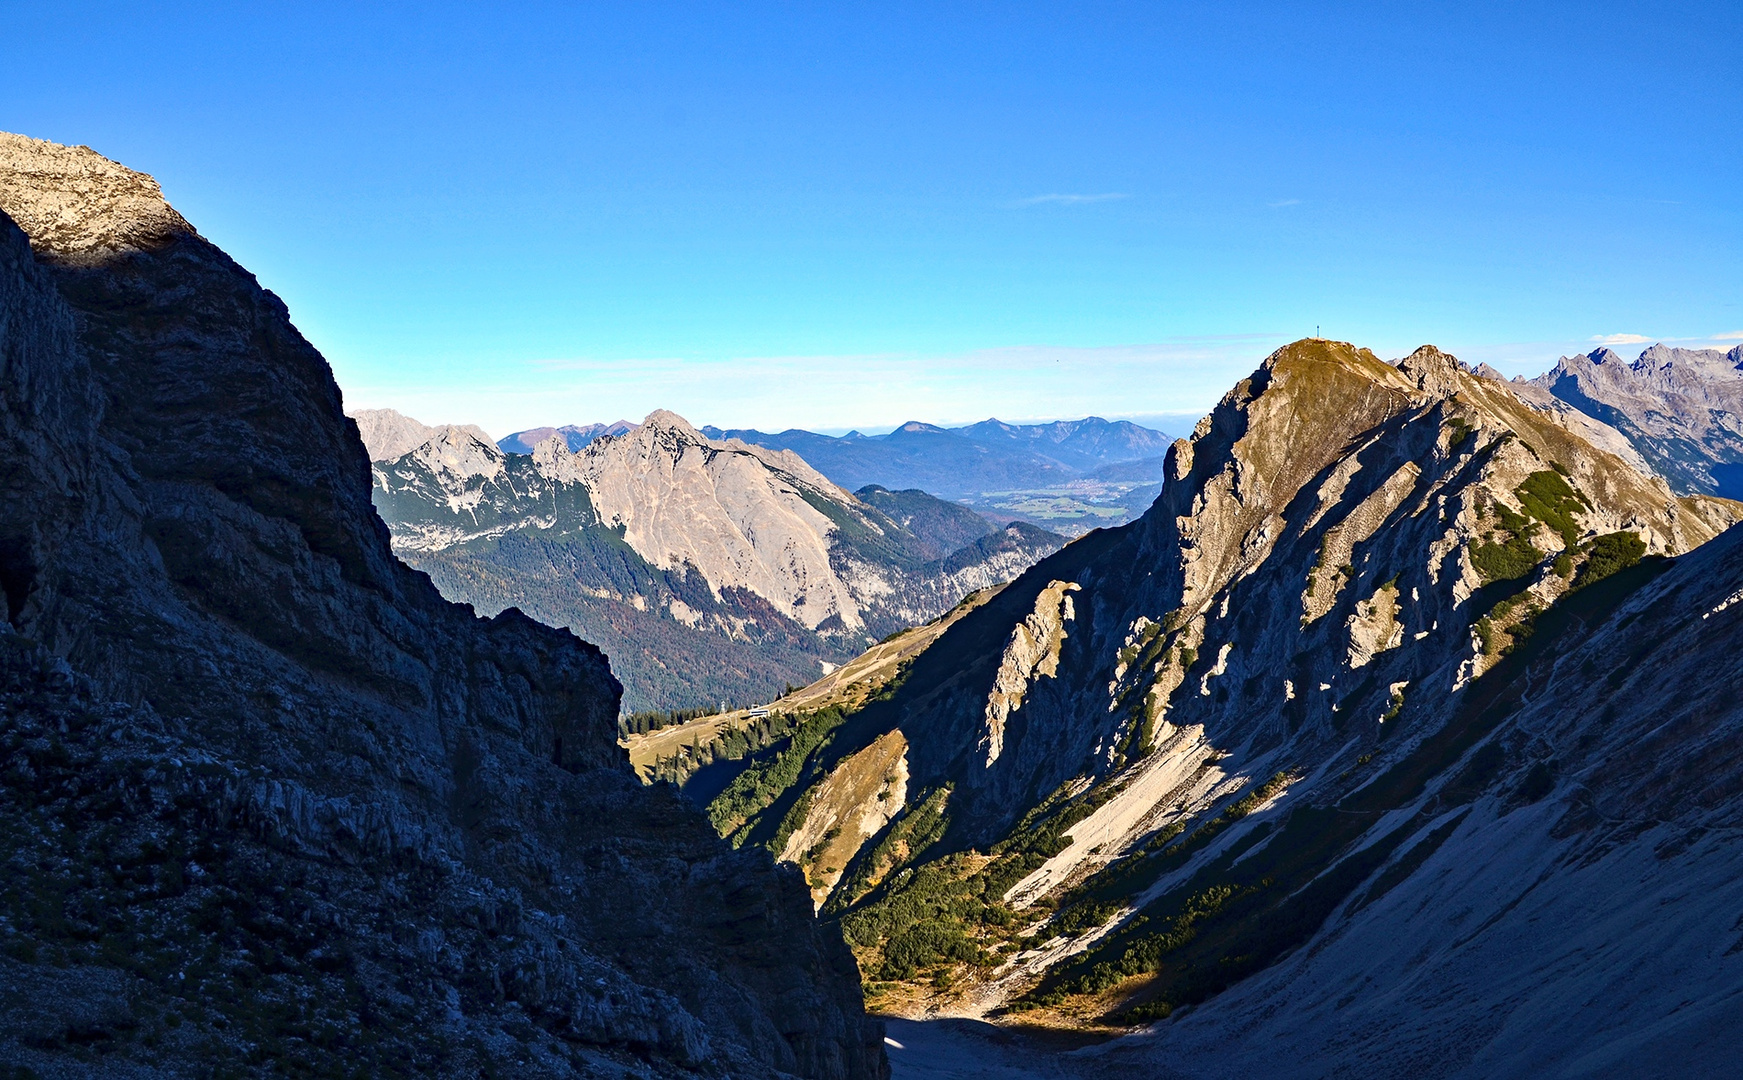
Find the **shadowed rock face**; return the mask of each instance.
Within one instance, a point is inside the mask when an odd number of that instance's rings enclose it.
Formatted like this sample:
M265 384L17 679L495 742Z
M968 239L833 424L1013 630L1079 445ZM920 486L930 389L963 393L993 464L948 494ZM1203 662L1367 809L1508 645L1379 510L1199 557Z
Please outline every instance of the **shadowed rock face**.
M84 150L0 135L0 770L0 1056L46 1075L207 1075L216 1067L452 1075L690 1074L875 1078L885 1073L878 1028L863 1017L852 962L836 936L813 922L805 888L758 856L728 851L685 804L633 781L614 740L619 689L597 649L510 610L488 621L440 599L428 579L396 562L371 504L369 460L325 362L291 325L283 304L164 205L153 182Z

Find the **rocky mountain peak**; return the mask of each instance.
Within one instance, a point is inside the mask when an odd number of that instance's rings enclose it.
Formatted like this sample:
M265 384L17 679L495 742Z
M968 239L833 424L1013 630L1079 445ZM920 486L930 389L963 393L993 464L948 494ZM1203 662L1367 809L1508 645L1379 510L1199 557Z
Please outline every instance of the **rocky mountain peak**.
M1667 367L1676 360L1677 354L1686 350L1674 349L1661 343L1655 343L1641 352L1636 362L1637 366L1658 368Z
M1552 369L1530 382L1568 405L1618 430L1650 465L1679 491L1740 495L1743 489L1737 482L1737 464L1743 456L1743 348L1722 352L1717 349L1688 350L1656 343L1629 363L1607 347L1560 360Z
M388 461L404 455L437 435L442 425L426 425L391 408L355 410L347 414L357 423L359 433L372 461ZM475 425L459 425L460 429L483 441L490 441L488 434Z
M700 432L683 417L674 412L664 409L657 409L645 418L641 428L650 434L672 433L687 441L703 444L709 441Z
M0 133L0 208L23 229L38 257L69 265L97 265L130 250L158 250L179 236L196 235L192 226L166 202L155 178L114 163L84 146L69 147L12 133Z
M434 473L451 475L458 478L495 477L503 471L505 455L490 438L472 426L444 425L435 429L431 437L411 453Z
M1077 1018L1119 1003L1128 1022L1166 1016L1293 952L1340 908L1354 914L1416 868L1412 862L1367 887L1389 852L1414 836L1446 838L1478 788L1494 794L1490 822L1511 811L1529 770L1534 802L1555 786L1556 751L1540 749L1530 728L1464 766L1461 756L1499 719L1495 686L1570 613L1604 595L1602 581L1633 563L1637 582L1666 565L1650 556L1684 554L1737 522L1743 507L1717 499L1682 498L1584 437L1574 421L1428 347L1394 366L1346 343L1312 340L1286 345L1234 388L1174 453L1167 486L1141 520L1080 538L936 634L887 693L852 716L809 761L782 761L794 784L751 814L725 796L711 806L718 826L794 860L842 921L868 980L908 983L888 993L901 1007L984 1016L1002 1000ZM1009 906L1010 917L964 919L955 929L993 954L968 987L918 986L920 969L937 962L893 916L944 895ZM1613 663L1529 681L1531 698L1545 700L1603 682ZM806 849L805 842L849 832L866 823L853 839ZM1427 909L1412 905L1391 926L1414 926ZM991 925L1030 926L1014 940ZM904 801L905 814L890 815L886 793ZM1731 587L1707 591L1708 613ZM1352 985L1373 970L1353 964ZM1527 890L1536 870L1513 875Z
M1469 373L1469 369L1461 362L1432 345L1423 345L1399 362L1400 369L1413 378L1419 389L1438 396L1449 397L1458 392L1461 385L1460 375Z
M561 482L575 482L582 480L583 474L581 454L570 450L567 439L562 433L553 431L551 435L533 446L531 457L538 472L551 479Z

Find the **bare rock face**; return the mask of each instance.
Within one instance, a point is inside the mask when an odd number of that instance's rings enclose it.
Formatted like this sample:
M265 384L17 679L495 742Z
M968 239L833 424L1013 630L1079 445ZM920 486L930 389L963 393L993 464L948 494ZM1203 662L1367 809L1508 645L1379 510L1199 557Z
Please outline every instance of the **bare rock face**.
M442 429L423 424L392 409L366 409L352 411L348 414L355 422L371 460L392 460L412 451L437 436ZM487 433L474 425L460 425L458 430L486 444L491 441Z
M1531 383L1616 429L1629 438L1654 469L1667 478L1678 491L1743 495L1739 464L1743 462L1743 345L1727 351L1681 349L1655 344L1630 363L1608 348L1561 359L1553 369Z
M803 884L754 855L730 852L676 796L635 783L614 740L619 689L597 649L509 610L489 620L440 599L426 577L398 563L372 505L369 460L324 360L292 327L282 304L163 204L150 180L85 151L5 135L0 151L0 651L0 958L0 1058L42 1076L189 1076L272 1067L319 1074L882 1076L879 1029L863 1017L851 959L833 933L816 925Z
M784 614L811 629L832 618L851 630L864 626L859 604L831 564L829 539L834 523L805 496L847 504L853 499L789 452L713 445L679 416L661 409L630 433L590 443L576 466L605 525L622 528L625 542L652 565L664 569L693 565L716 589L739 588L758 594Z
M157 182L149 175L132 171L83 147L68 147L11 133L0 133L0 205L17 211L11 215L37 251L63 265L96 265L127 252L160 250L183 236L196 235L190 225L165 202Z

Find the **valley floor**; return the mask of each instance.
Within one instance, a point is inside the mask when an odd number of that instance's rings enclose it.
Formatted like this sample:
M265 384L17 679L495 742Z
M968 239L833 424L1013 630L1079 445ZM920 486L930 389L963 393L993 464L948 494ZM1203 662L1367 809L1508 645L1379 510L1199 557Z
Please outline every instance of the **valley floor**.
M1148 1080L1175 1080L1178 1074L1132 1063L1128 1072L1114 1068L1081 1036L1066 1032L998 1026L975 1020L951 1018L919 1021L887 1018L886 1048L891 1065L891 1080L1086 1080L1124 1075L1142 1075Z

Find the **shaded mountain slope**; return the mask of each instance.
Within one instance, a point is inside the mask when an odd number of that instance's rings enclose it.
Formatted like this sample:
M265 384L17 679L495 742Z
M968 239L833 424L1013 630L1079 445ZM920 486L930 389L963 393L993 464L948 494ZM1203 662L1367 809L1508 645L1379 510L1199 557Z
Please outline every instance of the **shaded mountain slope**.
M374 463L376 506L393 531L396 552L432 576L445 595L491 613L513 606L603 645L626 683L630 709L673 708L767 700L788 684L809 682L825 664L843 662L883 635L931 619L974 589L1009 580L1064 541L1029 525L996 530L976 513L918 491L865 490L859 498L838 488L791 452L707 439L674 414L656 411L644 424L571 452L555 435L526 455L510 454L462 429L447 428L410 453Z
M0 615L0 1057L23 1076L195 1076L275 1069L301 1074L881 1076L879 1031L862 1016L850 958L832 933L814 924L800 883L722 847L687 805L633 781L614 739L619 690L597 649L512 611L487 620L441 599L425 577L396 562L370 500L369 462L325 361L292 327L282 303L169 209L152 181L88 151L0 135Z
M1677 490L1743 496L1743 345L1724 352L1718 349L1690 350L1655 344L1630 363L1608 348L1561 359L1553 369L1531 382L1562 400L1621 431L1655 469Z
M876 760L881 739L904 743L885 776L902 778L903 807L853 851L823 909L838 918L887 1008L977 1015L1000 1009L1041 1009L1064 1023L1138 1023L1208 999L1310 940L1335 908L1414 868L1391 859L1449 827L1428 805L1465 806L1520 781L1489 752L1470 758L1492 732L1495 685L1572 611L1604 601L1660 556L1690 551L1738 520L1738 504L1672 493L1516 396L1428 346L1394 366L1339 342L1305 341L1278 351L1172 451L1166 489L1140 522L1087 536L1044 561L948 629L862 709L836 720L803 762L778 761L804 738L756 763L710 807L723 832L790 856L816 885L820 868L787 845L847 775ZM1529 773L1538 757L1507 757ZM1555 777L1546 763L1532 790Z
M1655 577L1648 571L1573 609L1543 643L1492 674L1482 702L1489 712L1440 782L1398 789L1396 767L1338 805L1352 813L1398 800L1393 841L1378 821L1373 831L1392 855L1329 916L1311 944L1180 1020L1096 1056L1101 1072L1155 1073L1169 1066L1191 1077L1320 1076L1338 1071L1459 1077L1724 1075L1734 1068L1735 1033L1743 1026L1743 867L1732 839L1743 818L1743 680L1735 659L1743 628L1743 531L1734 529Z

